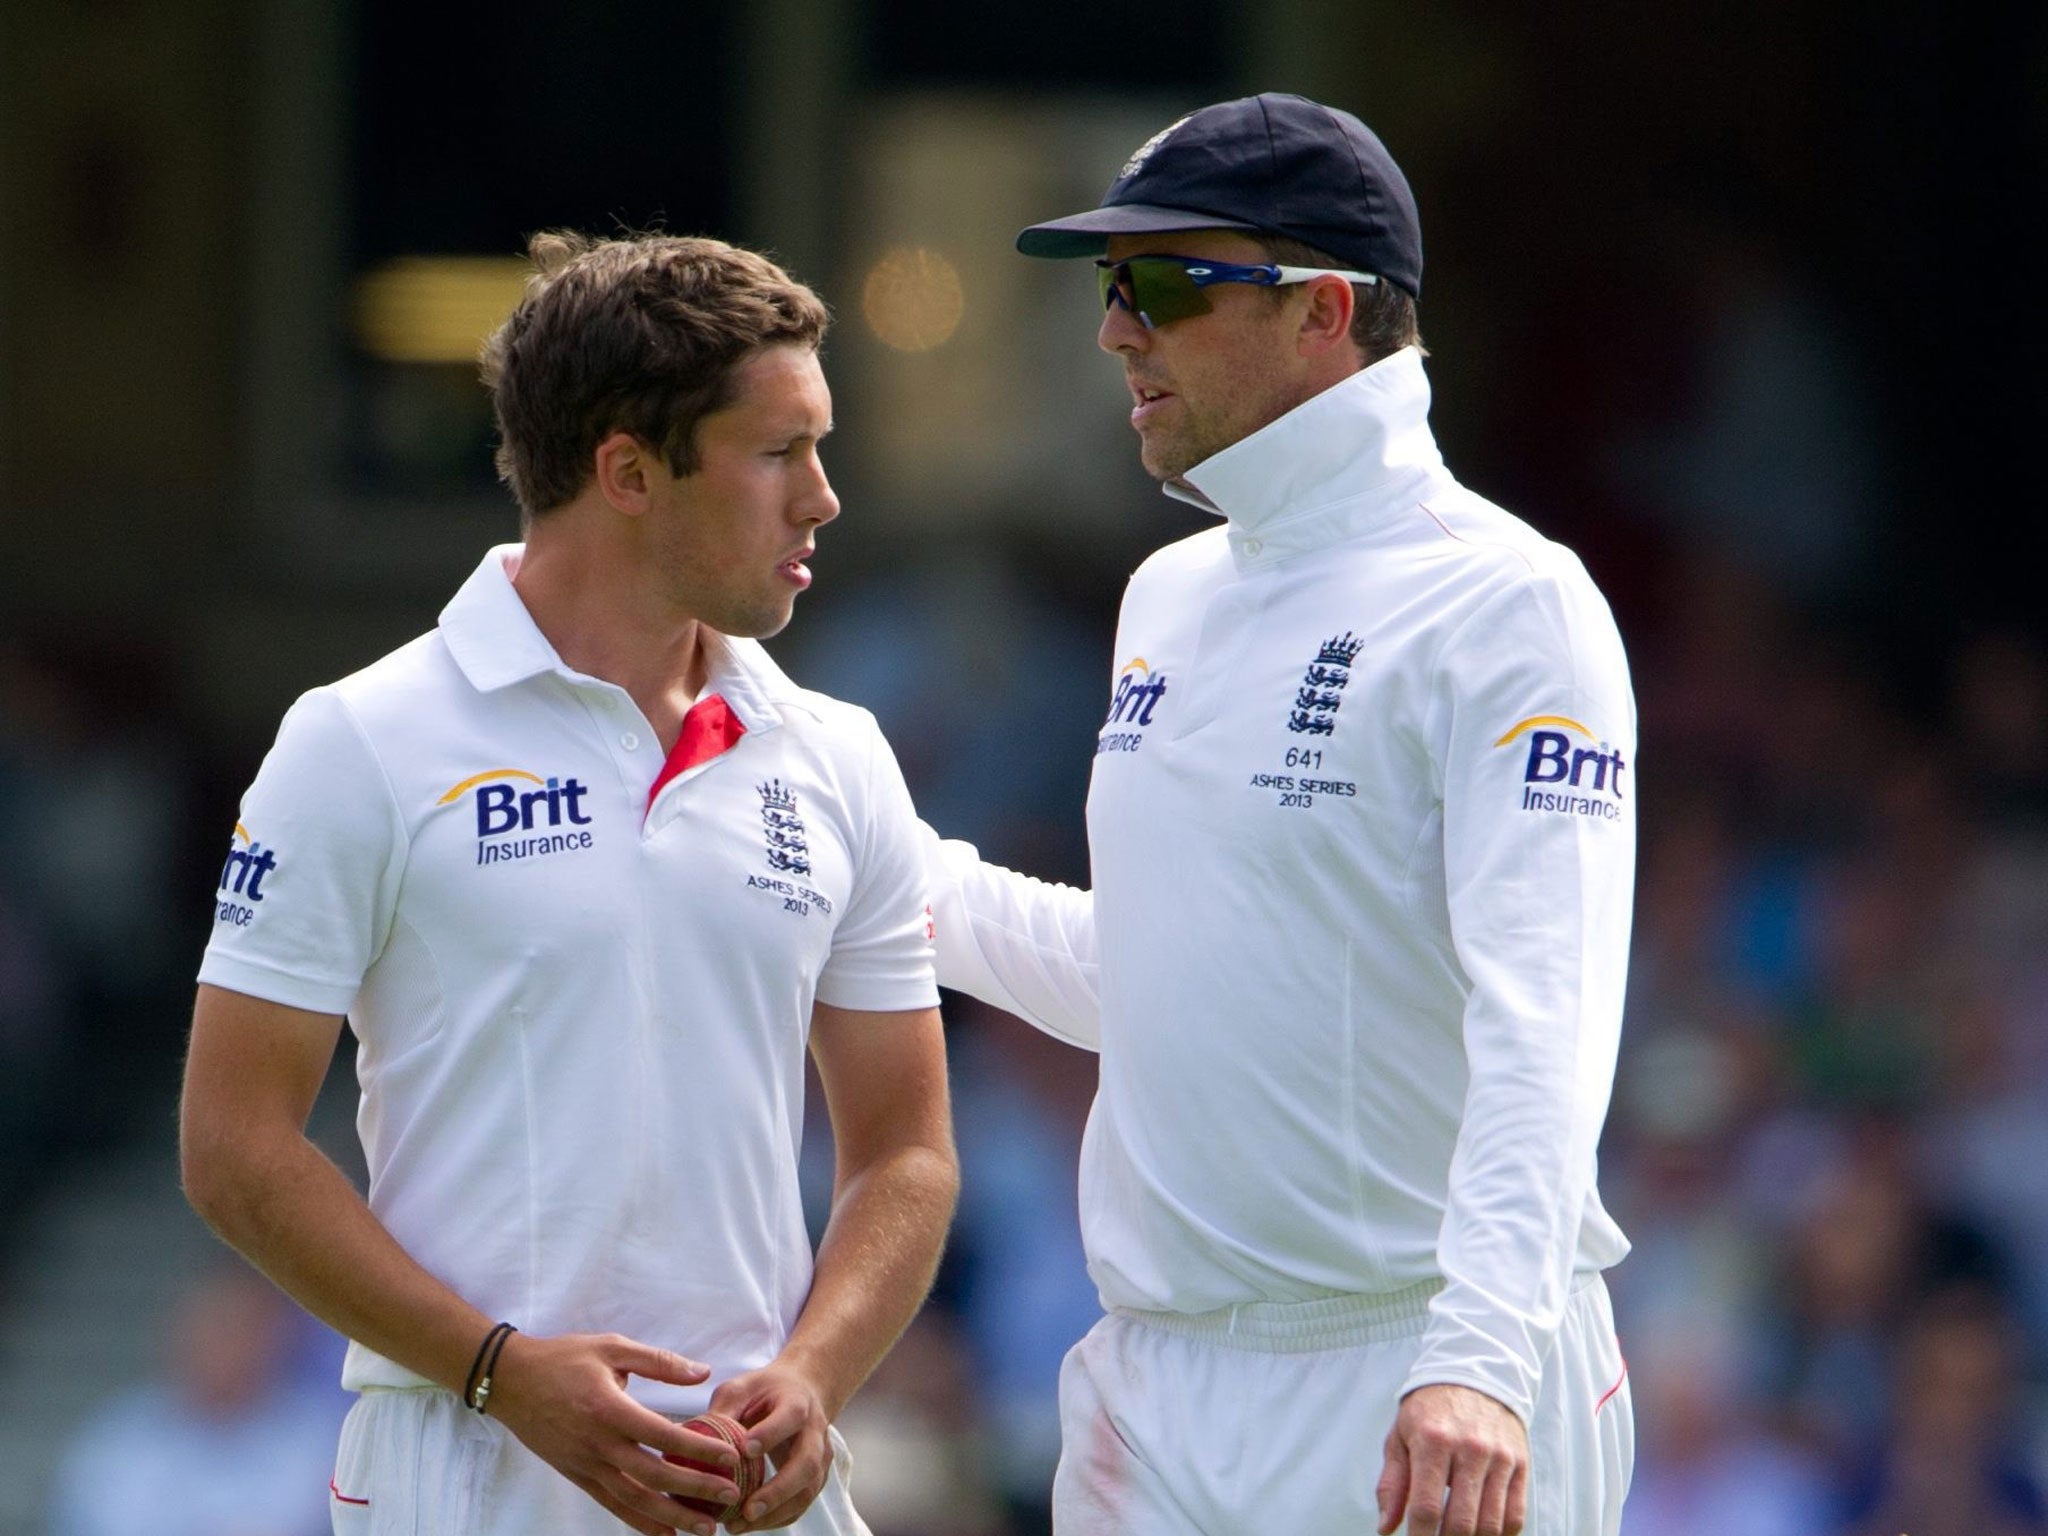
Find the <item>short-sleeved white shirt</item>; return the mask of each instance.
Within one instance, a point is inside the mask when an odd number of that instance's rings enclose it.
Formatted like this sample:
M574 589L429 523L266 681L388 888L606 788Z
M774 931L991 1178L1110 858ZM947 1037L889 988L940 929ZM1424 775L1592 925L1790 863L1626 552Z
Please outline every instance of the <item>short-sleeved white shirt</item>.
M862 1011L936 1006L924 871L910 801L893 757L869 713L792 685L755 641L719 640L703 701L726 727L698 749L707 756L663 782L664 750L625 690L568 669L533 623L510 580L520 549L493 549L425 637L296 703L240 809L200 980L297 1008L347 1014L356 1036L370 1207L411 1255L481 1310L533 1332L615 1331L712 1364L716 1380L775 1355L806 1298L812 1264L795 1175L812 1002ZM420 1385L420 1378L356 1344L343 1373L346 1386ZM704 1392L635 1381L636 1394L667 1412L700 1408Z

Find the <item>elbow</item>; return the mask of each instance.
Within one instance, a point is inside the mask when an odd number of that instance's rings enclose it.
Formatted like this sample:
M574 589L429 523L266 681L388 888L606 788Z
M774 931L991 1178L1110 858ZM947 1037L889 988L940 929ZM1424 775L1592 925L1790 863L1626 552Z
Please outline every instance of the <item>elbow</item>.
M943 1206L949 1218L956 1205L961 1185L961 1174L956 1150L950 1138L942 1145L920 1148L914 1157L915 1176L930 1200Z
M958 1196L962 1175L950 1135L907 1142L868 1157L842 1155L835 1185L835 1206L854 1198L881 1198L903 1210L949 1217Z
M922 1149L915 1163L914 1204L922 1219L917 1224L929 1240L930 1260L923 1282L923 1291L928 1294L933 1283L950 1234L957 1218L961 1180L960 1166L950 1140L945 1146Z
M180 1177L182 1190L189 1205L217 1233L221 1231L223 1217L230 1204L230 1180L227 1176L217 1148L197 1136L187 1127L180 1137Z
M213 1128L194 1124L189 1114L180 1135L180 1175L183 1192L190 1206L216 1234L231 1244L247 1223L254 1183L249 1171L247 1157L232 1136Z
M950 1226L956 1211L961 1184L961 1173L956 1151L949 1137L943 1144L920 1146L907 1152L898 1165L898 1177L917 1208L927 1213L929 1220L941 1234Z

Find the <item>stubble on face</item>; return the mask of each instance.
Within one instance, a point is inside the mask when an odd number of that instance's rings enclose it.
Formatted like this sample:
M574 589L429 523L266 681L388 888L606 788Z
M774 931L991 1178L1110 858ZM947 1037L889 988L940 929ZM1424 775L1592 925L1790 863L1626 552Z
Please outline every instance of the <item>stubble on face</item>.
M831 400L815 352L802 347L771 347L742 365L736 401L698 423L698 468L670 483L671 495L653 535L655 559L668 576L676 608L725 636L765 639L783 630L808 579L794 580L790 567L811 549L817 528L838 515L838 505L818 459L818 444L831 428Z
M1140 438L1141 464L1154 479L1177 483L1192 468L1279 418L1309 396L1292 340L1297 322L1287 296L1249 285L1227 284L1208 288L1211 312L1174 321L1148 331L1125 312L1114 312L1106 319L1099 342L1122 360L1134 401L1142 390L1163 391L1172 398L1133 421ZM1136 254L1168 254L1250 264L1266 259L1256 243L1236 233L1208 230L1111 239L1108 253L1113 260Z
M1295 403L1275 389L1275 370L1255 345L1244 349L1222 349L1198 365L1178 368L1155 385L1173 391L1174 401L1159 417L1139 427L1141 464L1150 476L1163 482L1178 482L1185 473L1278 418ZM1143 387L1150 381L1141 373L1131 373L1133 387Z

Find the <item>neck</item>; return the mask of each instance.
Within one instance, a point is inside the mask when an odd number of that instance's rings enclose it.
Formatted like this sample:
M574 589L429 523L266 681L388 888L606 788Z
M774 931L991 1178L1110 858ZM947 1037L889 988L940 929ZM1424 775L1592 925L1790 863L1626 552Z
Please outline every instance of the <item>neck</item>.
M512 582L533 620L567 667L621 687L632 697L666 746L673 744L683 714L706 681L708 631L697 619L680 611L654 574L654 565L619 546L636 530L617 517L601 518L574 502L529 522L523 555Z
M1275 402L1279 408L1257 426L1215 452L1220 453L1265 430L1327 391L1362 371L1356 348L1347 346L1347 350L1316 358L1303 370L1294 389L1283 395ZM1204 494L1184 474L1163 479L1163 487L1204 505L1211 505Z

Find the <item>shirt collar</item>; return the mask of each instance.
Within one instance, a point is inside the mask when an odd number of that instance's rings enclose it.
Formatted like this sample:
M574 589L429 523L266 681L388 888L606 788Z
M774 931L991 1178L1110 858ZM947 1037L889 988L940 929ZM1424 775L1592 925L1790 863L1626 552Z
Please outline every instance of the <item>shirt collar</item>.
M1419 349L1409 346L1352 375L1185 472L1183 485L1167 484L1166 493L1227 519L1234 554L1271 555L1316 547L1356 522L1360 514L1423 493L1422 488L1445 473L1428 421L1430 390Z
M776 664L758 640L730 637L705 628L709 664L706 694L718 693L753 734L781 725L783 707L796 706L815 717L817 713L804 694Z
M491 692L548 671L573 676L532 619L511 581L523 552L523 544L493 546L443 610L439 619L439 633L465 677L481 692Z
M492 547L440 614L439 631L459 669L479 692L494 691L551 672L581 686L594 680L567 666L535 623L512 582L524 546L509 544ZM731 638L707 629L708 693L718 693L752 733L781 725L780 705L804 705L804 695L755 640Z

